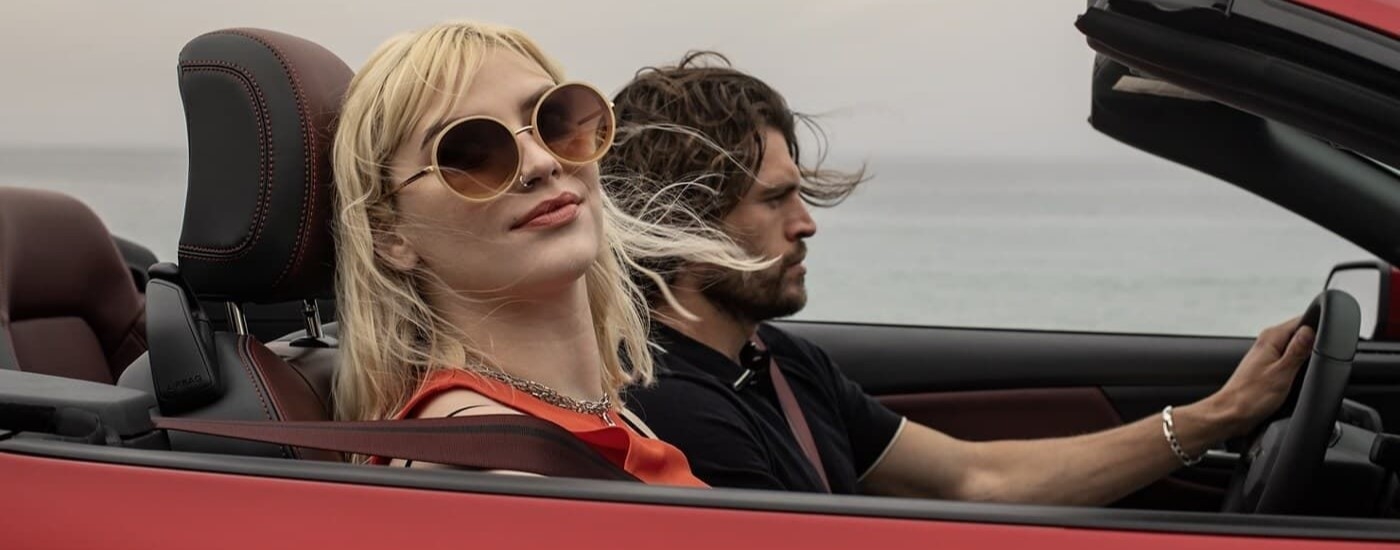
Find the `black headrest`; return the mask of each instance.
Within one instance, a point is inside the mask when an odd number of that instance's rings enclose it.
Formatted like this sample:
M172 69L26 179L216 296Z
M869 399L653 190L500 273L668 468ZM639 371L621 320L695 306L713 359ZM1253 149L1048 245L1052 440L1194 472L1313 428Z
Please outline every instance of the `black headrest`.
M332 236L333 193L329 155L341 101L353 73L341 59L315 43L278 32L255 29L229 29L205 34L189 42L179 55L179 82L188 128L189 180L179 252L181 271L195 292L205 299L242 302L281 302L332 295L334 258Z

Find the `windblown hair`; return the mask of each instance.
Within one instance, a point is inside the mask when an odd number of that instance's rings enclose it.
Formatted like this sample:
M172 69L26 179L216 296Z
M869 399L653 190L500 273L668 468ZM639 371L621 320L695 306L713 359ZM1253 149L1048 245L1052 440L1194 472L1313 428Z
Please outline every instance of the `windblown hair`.
M833 206L843 201L858 185L868 180L864 166L851 173L822 168L826 152L826 135L812 117L791 110L782 96L761 80L733 68L726 56L712 51L688 52L676 66L643 68L614 98L619 128L613 152L601 163L606 182L617 182L627 186L608 189L624 210L636 215L661 203L669 207L669 215L655 221L675 227L720 229L719 221L733 209L754 183L765 152L764 129L770 127L782 133L790 154L801 170L800 196L813 206ZM802 164L797 129L799 121L814 135L817 151L811 166ZM679 257L647 262L648 268L666 275L669 283L681 264ZM661 298L660 288L641 280L652 300ZM691 182L679 187L672 182Z
M472 22L450 22L391 39L379 48L351 81L334 141L333 160L337 197L337 288L344 362L335 383L337 418L354 420L392 418L430 373L438 369L494 369L493 360L431 306L426 295L441 287L436 275L421 267L407 271L396 269L384 255L386 242L402 224L411 223L396 210L387 163L424 117L446 114L429 112L437 97L466 90L486 55L493 51L513 51L538 64L557 82L563 81L563 71L527 36L515 29ZM636 261L657 257L678 257L752 272L772 264L750 258L719 232L685 231L643 221L622 211L602 192L604 246L584 277L590 311L604 365L602 387L616 402L624 385L653 381L653 362L647 346L648 317L645 298L628 273L643 273L660 282L660 277Z

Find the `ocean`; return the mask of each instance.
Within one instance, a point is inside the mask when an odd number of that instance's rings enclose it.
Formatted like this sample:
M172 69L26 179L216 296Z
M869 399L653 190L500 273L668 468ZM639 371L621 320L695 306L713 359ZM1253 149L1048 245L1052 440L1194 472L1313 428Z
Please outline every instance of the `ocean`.
M814 210L819 232L809 242L808 271L809 303L798 319L951 326L1171 334L1251 336L1266 326L1299 313L1322 287L1331 265L1372 256L1313 223L1228 184L1144 155L1141 159L911 158L870 160L875 179L838 207ZM0 184L37 187L73 194L91 206L114 233L147 245L163 260L174 260L181 222L187 161L183 150L0 149Z

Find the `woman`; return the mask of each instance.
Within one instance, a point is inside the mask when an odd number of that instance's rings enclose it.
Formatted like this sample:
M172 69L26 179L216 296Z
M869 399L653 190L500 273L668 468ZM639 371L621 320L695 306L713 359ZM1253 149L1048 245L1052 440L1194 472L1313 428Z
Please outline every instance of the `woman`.
M338 194L338 294L344 363L336 384L337 416L350 420L528 413L560 425L645 482L700 486L678 449L638 432L649 432L618 404L623 386L652 381L645 303L624 270L637 258L675 256L748 271L769 265L749 259L723 237L693 235L645 223L621 213L601 191L597 161L612 143L614 122L610 104L591 86L566 82L560 69L526 36L515 29L458 21L391 39L376 52L349 85L332 153Z

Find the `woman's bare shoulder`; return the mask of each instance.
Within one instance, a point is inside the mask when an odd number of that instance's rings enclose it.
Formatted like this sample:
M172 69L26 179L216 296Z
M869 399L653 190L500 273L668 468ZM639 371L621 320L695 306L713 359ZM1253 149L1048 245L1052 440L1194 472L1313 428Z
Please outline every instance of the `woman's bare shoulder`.
M420 407L415 415L416 418L436 418L454 416L470 416L500 414L512 414L519 415L524 413L508 407L499 402L469 389L453 389L441 393L428 400Z

